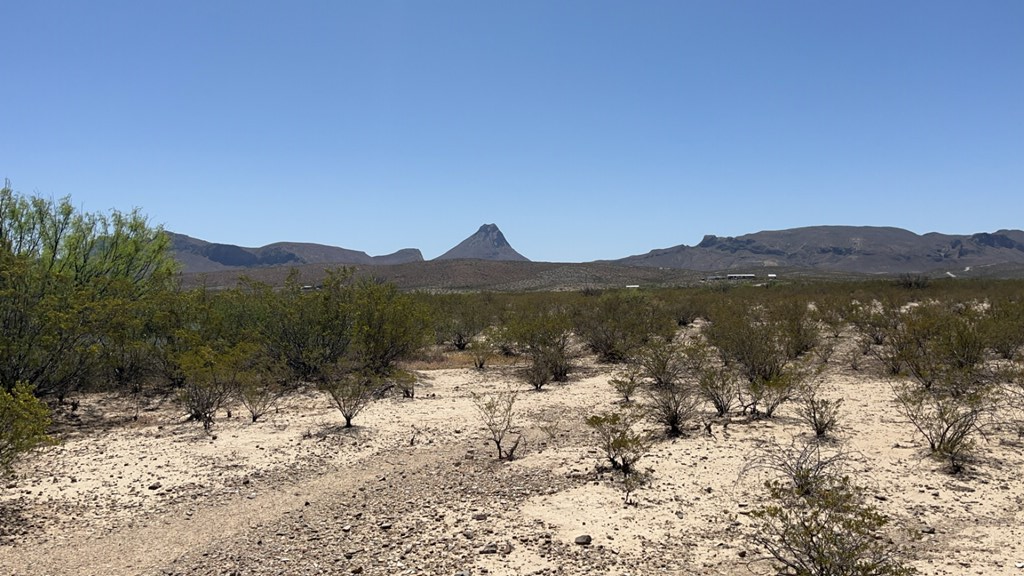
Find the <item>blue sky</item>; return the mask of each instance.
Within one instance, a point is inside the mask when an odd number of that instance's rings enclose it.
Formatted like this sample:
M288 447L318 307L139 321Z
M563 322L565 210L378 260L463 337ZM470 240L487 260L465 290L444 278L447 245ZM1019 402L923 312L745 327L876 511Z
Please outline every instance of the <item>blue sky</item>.
M443 1L74 1L0 2L5 41L0 63L0 175L21 193L63 197L87 211L140 208L155 224L205 240L254 246L282 240L327 243L379 255L412 246L435 258L486 223L496 223L517 251L534 260L579 261L620 257L679 244L696 244L705 234L728 235L821 224L886 225L922 232L969 233L1024 226L1024 2L866 1Z

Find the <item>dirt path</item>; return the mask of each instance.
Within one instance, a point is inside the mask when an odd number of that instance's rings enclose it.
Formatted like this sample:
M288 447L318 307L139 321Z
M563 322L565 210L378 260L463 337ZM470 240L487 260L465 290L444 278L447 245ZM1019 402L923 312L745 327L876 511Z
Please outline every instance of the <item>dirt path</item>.
M252 497L240 496L224 504L198 508L189 516L153 515L143 527L125 528L96 538L85 533L75 534L32 548L0 549L0 573L34 575L85 575L89 574L113 576L155 573L185 554L215 548L218 542L232 538L256 525L271 523L292 511L336 497L340 490L352 490L398 468L406 471L418 469L428 462L441 457L440 450L421 451L401 454L374 454L358 464L301 482L269 489Z

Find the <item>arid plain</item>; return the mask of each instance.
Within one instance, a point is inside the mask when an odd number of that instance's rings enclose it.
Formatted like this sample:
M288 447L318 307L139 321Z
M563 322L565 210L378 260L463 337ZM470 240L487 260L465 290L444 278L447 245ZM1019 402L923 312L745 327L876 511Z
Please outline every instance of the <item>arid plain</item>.
M766 472L748 469L758 442L773 439L783 446L804 440L812 433L785 404L774 418L714 420L709 437L698 419L681 438L659 440L639 463L652 477L625 505L619 477L599 468L605 458L585 417L620 406L621 400L608 381L622 369L581 354L568 382L550 384L536 392L517 377L524 364L507 359L478 372L461 352L439 351L408 366L419 377L415 399L389 397L372 402L346 430L340 413L315 389L289 396L260 421L252 424L241 406L220 414L210 434L185 418L172 398L149 397L139 402L120 396L84 395L76 411L55 415L58 444L36 452L19 465L0 498L3 519L0 572L12 574L494 574L774 574L775 566L752 540L752 511L763 503ZM842 399L838 440L829 447L848 453L846 471L890 521L884 536L905 551L908 563L924 574L1024 574L1024 504L1022 440L1013 428L992 424L979 439L977 458L958 476L927 456L927 444L897 408L891 381L878 375L865 356L854 370L849 360L860 353L845 332L820 379L823 396ZM509 389L518 390L514 433L524 436L514 462L499 461L472 397ZM712 422L713 410L705 405L702 417ZM579 536L591 536L589 545L576 544Z

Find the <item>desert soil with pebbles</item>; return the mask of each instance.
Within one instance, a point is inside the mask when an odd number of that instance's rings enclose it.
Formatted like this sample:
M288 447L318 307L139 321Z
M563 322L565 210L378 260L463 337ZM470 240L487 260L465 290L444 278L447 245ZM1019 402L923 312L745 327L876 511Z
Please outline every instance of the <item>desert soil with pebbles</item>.
M716 574L727 575L774 574L773 565L749 539L765 476L759 471L743 473L757 441L771 438L785 445L810 433L785 404L773 420L748 421L737 416L726 429L717 421L708 437L699 423L684 437L659 441L641 463L653 476L628 506L615 476L599 471L602 455L583 418L618 405L609 380L616 369L583 359L569 381L534 391L517 379L515 365L488 369L420 367L416 399L387 398L372 403L344 430L340 413L315 390L292 395L256 424L239 405L230 416L222 412L210 434L186 421L171 400L147 399L141 406L119 396L83 395L75 412L57 417L57 445L38 451L21 463L0 490L0 574L53 575L488 574ZM923 574L1024 575L1024 451L1017 433L992 427L979 444L979 459L956 477L926 455L926 445L897 411L889 382L846 365L837 357L822 378L824 395L843 398L841 446L849 455L848 472L891 520L889 536L906 547L911 563ZM525 438L514 462L499 462L471 396L509 389L520 389L516 404L518 430Z

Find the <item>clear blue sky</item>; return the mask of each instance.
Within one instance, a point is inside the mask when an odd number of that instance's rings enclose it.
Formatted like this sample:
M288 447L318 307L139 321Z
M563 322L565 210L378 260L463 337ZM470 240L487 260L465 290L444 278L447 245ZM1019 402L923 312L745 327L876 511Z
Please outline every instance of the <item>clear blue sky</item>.
M282 240L327 243L379 255L412 246L435 258L486 223L496 223L517 251L534 260L586 261L699 242L704 234L728 235L821 224L892 225L919 232L967 233L1024 227L1024 2L868 1L464 1L66 1L0 2L3 42L0 58L0 175L25 194L66 197L86 211L140 208L157 225L206 240L254 246Z

